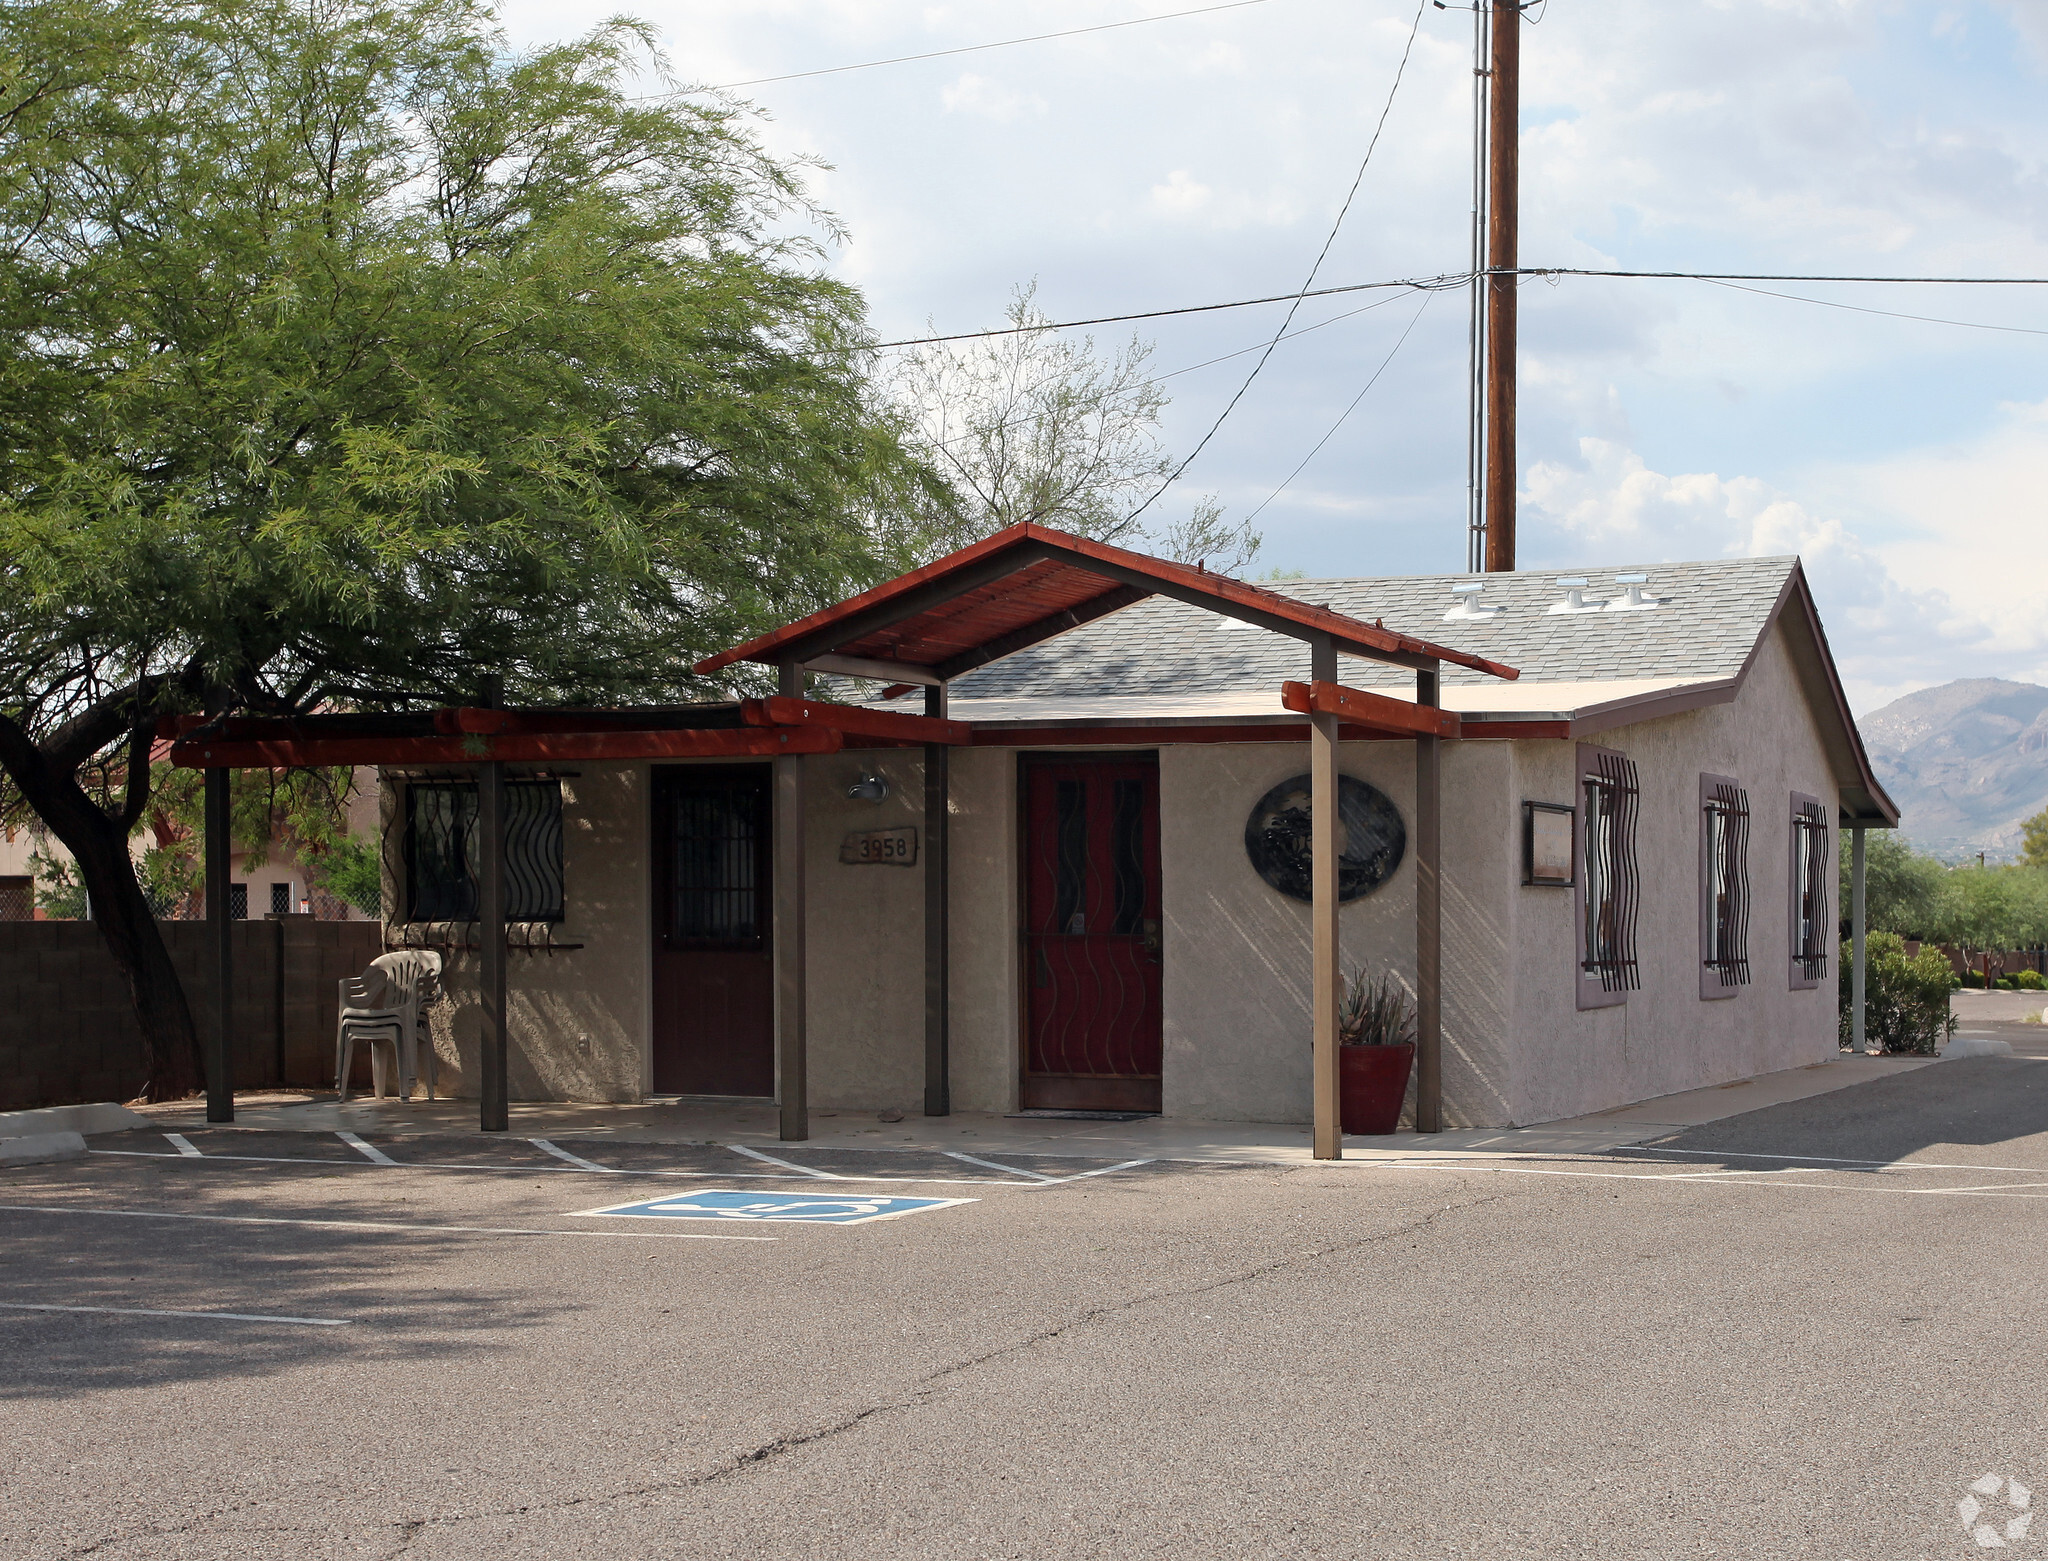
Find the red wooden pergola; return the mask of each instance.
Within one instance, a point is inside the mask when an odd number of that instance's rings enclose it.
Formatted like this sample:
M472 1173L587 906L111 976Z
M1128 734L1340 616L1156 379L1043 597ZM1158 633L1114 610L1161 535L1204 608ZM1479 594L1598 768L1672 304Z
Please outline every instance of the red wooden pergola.
M1306 643L1313 681L1283 685L1284 707L1309 716L1313 805L1315 1155L1333 1159L1342 1152L1337 1103L1337 745L1341 736L1412 739L1416 750L1418 1129L1440 1128L1441 741L1459 736L1457 718L1439 707L1438 670L1445 662L1511 680L1515 669L1205 571L1026 523L697 664L697 672L714 675L744 660L775 667L780 693L763 699L619 710L508 710L489 705L410 713L166 721L173 763L207 771L208 906L222 991L227 989L227 772L233 768L325 765L466 766L478 777L479 925L483 1013L482 1128L507 1128L503 839L504 764L514 762L756 756L773 759L776 1035L782 1138L808 1137L803 833L805 757L850 746L923 746L925 781L925 1112L949 1112L947 882L948 750L978 741L971 724L947 718L946 684L964 673L1157 594ZM924 688L924 715L806 700L806 672L840 673ZM1336 674L1340 655L1398 665L1416 672L1414 702L1342 686ZM209 1121L233 1120L224 1003L210 1053ZM1260 726L1207 733L1207 740L1274 741L1289 729ZM979 740L1014 745L1021 734L991 731Z

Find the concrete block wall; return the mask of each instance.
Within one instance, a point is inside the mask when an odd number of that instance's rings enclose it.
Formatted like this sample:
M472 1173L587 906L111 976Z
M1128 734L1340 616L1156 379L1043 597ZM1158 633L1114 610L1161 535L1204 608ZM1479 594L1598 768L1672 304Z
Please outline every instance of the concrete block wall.
M143 1079L140 1034L127 984L93 923L79 922L0 922L0 1110L133 1097ZM380 924L318 922L308 916L237 924L233 930L235 1082L241 1088L275 1086L332 1087L332 1041L339 976L359 971L382 950ZM175 922L159 924L203 1036L211 1028L214 1005L206 924ZM359 1058L357 1071L368 1080L367 1060Z

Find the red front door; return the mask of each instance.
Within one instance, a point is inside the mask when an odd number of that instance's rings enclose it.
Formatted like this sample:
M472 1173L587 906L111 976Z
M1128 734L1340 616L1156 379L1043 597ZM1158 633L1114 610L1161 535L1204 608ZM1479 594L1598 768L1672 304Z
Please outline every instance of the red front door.
M1160 1110L1162 1038L1158 769L1153 755L1025 760L1026 973L1029 1011L1021 1094L1025 1108L1143 1111Z
M655 851L652 1052L653 1091L658 1094L770 1097L774 1091L771 869L767 766L705 766L658 767L653 774L653 832Z

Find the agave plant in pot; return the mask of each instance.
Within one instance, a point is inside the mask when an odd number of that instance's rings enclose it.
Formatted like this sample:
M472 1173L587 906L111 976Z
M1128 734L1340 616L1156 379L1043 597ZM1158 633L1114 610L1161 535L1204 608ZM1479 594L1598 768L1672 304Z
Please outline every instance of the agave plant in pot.
M1415 1048L1415 1009L1405 990L1387 973L1369 981L1362 971L1354 973L1340 994L1337 1015L1341 1127L1344 1134L1389 1134L1395 1130L1406 1094Z

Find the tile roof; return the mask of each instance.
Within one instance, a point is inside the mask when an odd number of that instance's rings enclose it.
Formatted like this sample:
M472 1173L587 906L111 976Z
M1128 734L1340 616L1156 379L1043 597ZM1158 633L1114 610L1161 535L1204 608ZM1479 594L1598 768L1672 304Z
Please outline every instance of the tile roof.
M1267 586L1300 600L1512 665L1526 681L1584 682L1647 678L1697 681L1733 677L1763 633L1797 559L1788 556L1557 571L1272 582ZM1275 688L1282 679L1309 677L1309 650L1303 643L1164 597L1151 598L955 679L950 690L958 700L1135 696ZM1589 600L1624 596L1615 574L1647 574L1646 593L1664 603L1652 611L1549 612L1566 595L1556 580L1584 576ZM1402 668L1345 657L1339 677L1351 686L1413 686L1413 674ZM1478 601L1506 608L1490 618L1444 621L1459 583L1484 583ZM1492 683L1481 673L1445 666L1445 684Z

